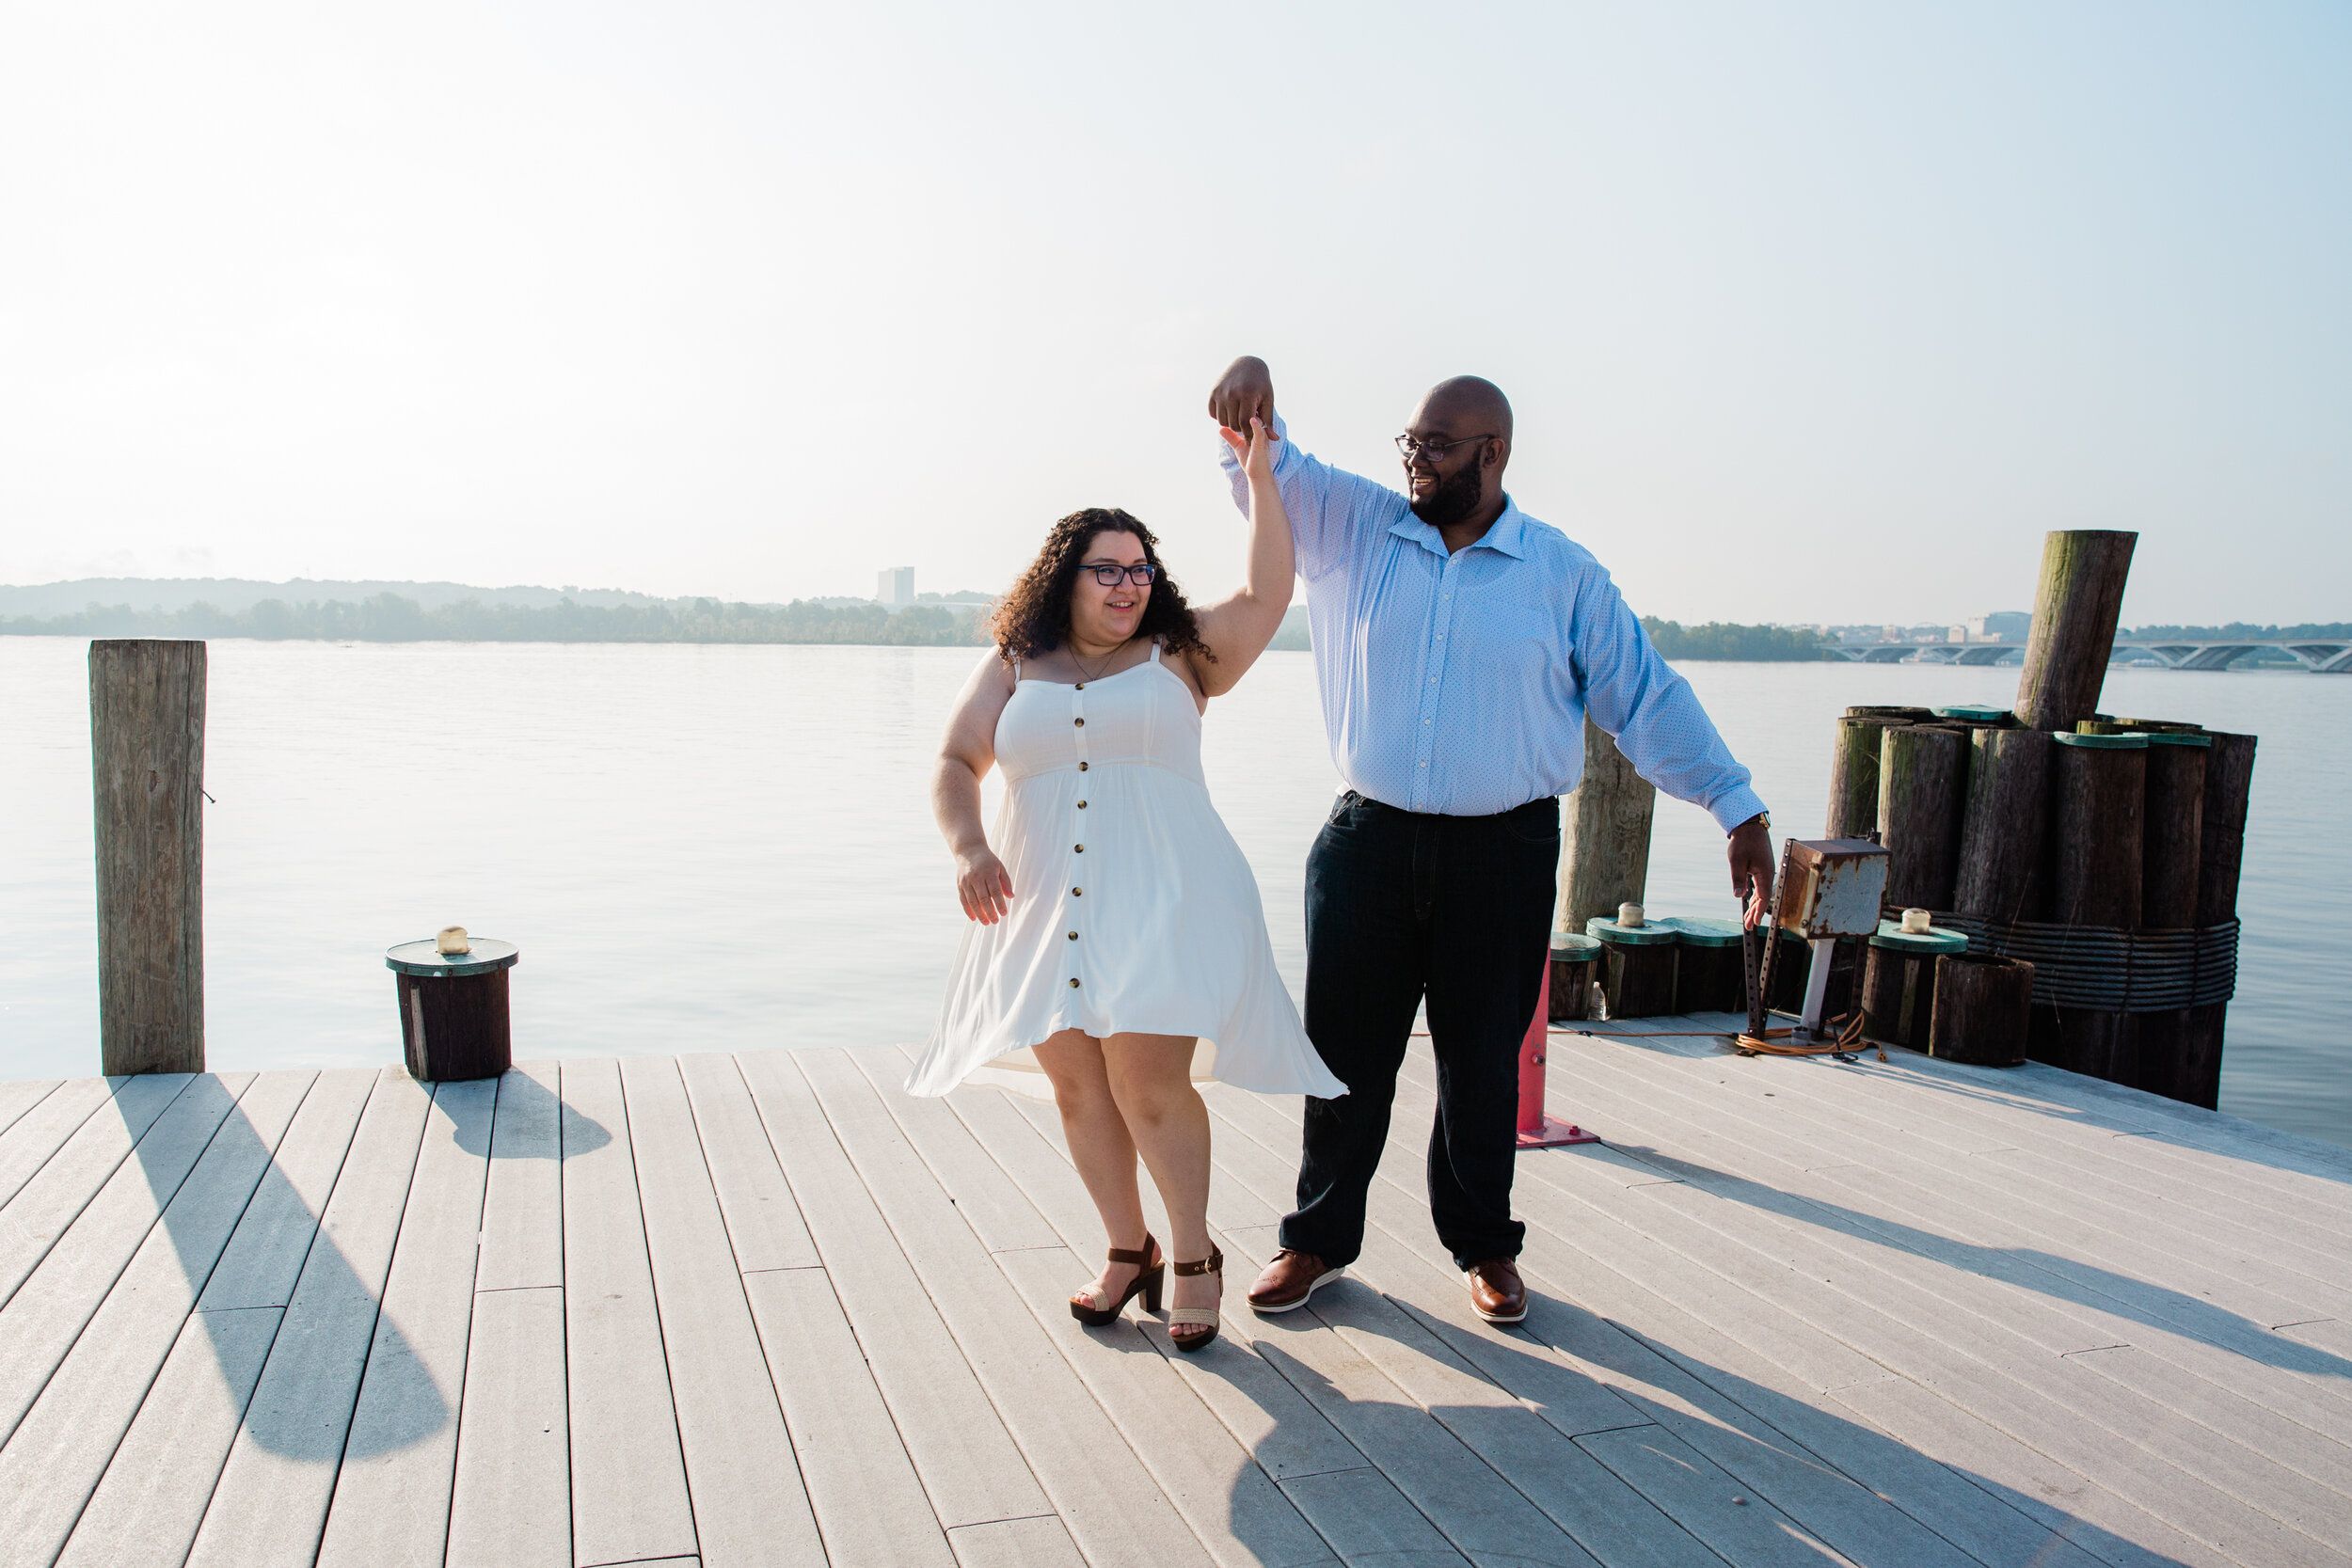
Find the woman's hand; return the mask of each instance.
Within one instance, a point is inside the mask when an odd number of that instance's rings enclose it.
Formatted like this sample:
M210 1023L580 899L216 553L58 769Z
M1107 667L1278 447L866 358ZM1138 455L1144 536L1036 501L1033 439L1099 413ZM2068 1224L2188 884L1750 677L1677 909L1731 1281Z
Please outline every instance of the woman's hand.
M1002 862L984 846L957 856L957 888L966 917L988 926L1003 920L1013 894L1010 878Z
M1273 475L1273 457L1271 447L1279 438L1268 425L1254 414L1249 418L1250 433L1246 437L1237 430L1220 425L1220 434L1233 451L1245 472L1253 483L1271 483Z

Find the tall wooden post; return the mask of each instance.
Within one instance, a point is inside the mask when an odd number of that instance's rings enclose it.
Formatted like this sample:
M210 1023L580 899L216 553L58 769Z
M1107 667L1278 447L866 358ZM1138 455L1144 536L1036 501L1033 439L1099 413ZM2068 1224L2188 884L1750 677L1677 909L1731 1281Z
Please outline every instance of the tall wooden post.
M1579 787L1565 799L1557 927L1581 934L1593 915L1615 916L1621 902L1642 902L1645 887L1656 791L1624 757L1613 738L1587 716L1584 725L1584 761Z
M89 653L102 1058L104 1074L201 1071L204 1066L202 909L202 781L206 693L206 645L199 641L93 641Z
M2256 736L2217 732L2207 754L2199 843L2200 870L2194 925L2201 928L2223 925L2237 918L2237 895L2243 858ZM2217 1104L2228 1003L2212 1003L2191 1007L2185 1022L2181 1066L2174 1097L2211 1109Z
M2068 531L2048 532L2015 711L2021 726L2048 731L2070 731L2095 712L2115 638L2124 588L2137 533L2112 531Z
M2054 744L2050 735L2037 730L1974 728L1954 908L1960 914L1991 920L2039 920L2042 916L2045 878L2042 875L2048 811L2050 761ZM2002 986L2010 982L1971 977L1956 984Z
M2140 925L2143 930L2179 934L2179 941L2190 942L2198 901L2208 736L2197 734L2157 731L2149 733ZM2137 1043L2136 1087L2179 1099L2185 1080L2189 1008L2142 1012L2137 1016Z

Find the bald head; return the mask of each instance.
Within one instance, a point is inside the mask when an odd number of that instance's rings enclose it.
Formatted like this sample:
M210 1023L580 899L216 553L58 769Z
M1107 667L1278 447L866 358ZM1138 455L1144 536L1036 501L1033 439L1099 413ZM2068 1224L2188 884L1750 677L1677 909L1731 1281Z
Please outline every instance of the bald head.
M1481 376L1455 376L1435 385L1423 397L1414 414L1415 428L1444 428L1449 434L1458 436L1495 436L1508 441L1514 433L1512 409L1501 388Z

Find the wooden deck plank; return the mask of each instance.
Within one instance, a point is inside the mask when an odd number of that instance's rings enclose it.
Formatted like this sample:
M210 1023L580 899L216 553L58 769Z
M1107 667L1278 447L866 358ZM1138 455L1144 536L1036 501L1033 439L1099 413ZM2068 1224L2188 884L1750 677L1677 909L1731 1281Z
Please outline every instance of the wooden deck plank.
M1006 1173L981 1149L944 1099L909 1097L900 1087L907 1070L906 1057L897 1047L853 1050L846 1053L860 1067L943 1188L951 1196L962 1217L991 1252L1035 1247L1060 1248L1065 1241Z
M823 1551L731 1244L675 1059L648 1055L623 1058L621 1068L655 1289L700 1557L717 1567L811 1562Z
M9 1130L25 1114L57 1089L64 1081L27 1079L0 1081L0 1149L5 1149Z
M404 1568L439 1568L444 1559L474 1292L474 1275L498 1085L494 1079L435 1085L406 1204L398 1229L375 1328L316 1560L325 1568L345 1563Z
M474 1282L475 1290L561 1288L563 1281L563 1114L557 1065L552 1062L520 1062L499 1079ZM594 1141L584 1126L576 1134L580 1142Z
M50 1562L63 1545L188 1320L194 1303L311 1081L307 1071L265 1075L251 1082L144 1237L0 1451L0 1563ZM60 1260L86 1243L77 1236Z
M564 1265L575 1562L580 1567L696 1554L696 1539L641 1207L640 1181L618 1064L607 1058L564 1061L559 1083L565 1114L563 1171Z
M2137 1442L2148 1433L2113 1432L2106 1444L2086 1444L2076 1423L2065 1418L2082 1415L2040 1390L2053 1381L2063 1383L2070 1370L2061 1359L2050 1358L2041 1379L2017 1369L2009 1373L1949 1347L1950 1329L1933 1335L1913 1328L1925 1310L1918 1304L1860 1296L1861 1311L1839 1298L1871 1275L1871 1259L1850 1257L1836 1271L1836 1285L1820 1285L1820 1270L1758 1268L1740 1275L1748 1291L1797 1320L1836 1323L1848 1337L1867 1330L1867 1349L1893 1370L1931 1386L1966 1407L2029 1440L2157 1518L2223 1551L2266 1550L2281 1554L2278 1560L2324 1560L2237 1500ZM1661 1261L1658 1236L1676 1233L1672 1212L1647 1208L1639 1216L1615 1216L1599 1198L1577 1213L1620 1220L1616 1228L1588 1229L1576 1217L1554 1218L1539 1191L1522 1190L1521 1207L1563 1242L1574 1234L1581 1248L1606 1259L1630 1248L1618 1272L1645 1279L1687 1266ZM1692 1267L1701 1254L1718 1268L1740 1251L1737 1229L1724 1229L1694 1246L1686 1235L1679 1249ZM1637 1201L1651 1204L1679 1188L1661 1188ZM2134 1426L2108 1414L2114 1425ZM1821 1299L1808 1299L1818 1284Z
M0 1136L0 1207L11 1202L21 1189L111 1096L117 1086L134 1080L72 1079L24 1110Z
M846 1152L789 1052L746 1053L738 1060L834 1285L938 1519L946 1528L1051 1514L1051 1504Z
M1457 1568L1470 1561L1454 1549L1436 1526L1377 1469L1369 1466L1298 1478L1282 1482L1284 1493L1350 1565L1417 1568ZM1497 1563L1515 1563L1524 1560L1502 1557Z
M1064 1247L1014 1249L997 1254L999 1265L1057 1348L1216 1563L1296 1568L1340 1561L1330 1547L1148 1338L1145 1328L1133 1317L1095 1331L1079 1324L1066 1310L1071 1279L1085 1277L1077 1259Z
M733 1056L721 1053L691 1053L677 1058L738 1267L741 1273L818 1266L821 1261Z
M949 1540L960 1568L1083 1568L1084 1560L1058 1516L1046 1515L962 1526L950 1532Z
M827 1275L822 1268L764 1269L742 1276L828 1560L836 1563L944 1565L952 1560L951 1549Z
M168 1107L145 1129L128 1158L116 1161L104 1184L80 1211L0 1313L0 1442L9 1439L51 1376L107 1296L233 1107L237 1092L251 1083L251 1074L223 1078L206 1074L175 1090Z
M180 1568L188 1554L277 1332L282 1308L262 1307L192 1314L187 1320L57 1559L59 1568Z
M429 1109L429 1094L397 1068L379 1074L282 1318L275 1340L189 1554L195 1568L262 1568L310 1563L316 1556L361 1379L377 1326L380 1302ZM423 1419L447 1420L451 1411L425 1409Z
M906 1139L863 1073L842 1052L797 1053L794 1063L809 1080L831 1125L1034 1472L1089 1564L1207 1562L1211 1560L1141 1462L1069 1368Z
M447 1568L570 1568L573 1560L563 1292L559 1287L508 1287L475 1293L449 1514Z
M0 1209L0 1308L5 1308L57 1240L107 1184L147 1132L190 1085L218 1083L207 1075L153 1074L124 1081L100 1101Z
M1666 1138L1679 1126L1714 1126L1714 1158L1754 1172L1753 1181L1732 1171L1692 1168L1692 1181L1768 1210L1788 1207L1780 1193L1797 1194L1815 1206L1802 1220L1775 1214L1771 1228L1834 1244L1880 1270L1891 1269L1940 1299L1963 1321L1979 1321L1993 1344L2023 1333L2052 1354L2066 1354L2128 1340L2145 1342L2170 1370L2171 1398L2182 1406L2210 1406L2208 1379L2220 1379L2334 1437L2347 1430L2344 1403L2300 1384L2291 1372L2241 1365L2240 1356L2277 1360L2276 1342L2257 1327L2229 1319L2195 1299L2122 1276L2102 1277L2097 1291L2042 1264L2058 1255L2016 1243L1992 1244L1968 1233L1988 1221L1929 1211L1935 1195L1883 1172L1829 1165L1804 1171L1797 1163L1813 1156L1814 1145L1791 1141L1775 1130L1713 1122L1708 1107L1683 1102L1673 1124L1656 1118L1666 1115L1620 1100L1614 1113L1624 1125ZM2141 1367L2137 1386L2144 1390L2158 1386L2158 1369ZM2250 1408L2237 1430L2252 1433L2264 1424ZM2185 1315L2201 1333L2171 1336ZM2294 1431L2280 1430L2279 1442L2292 1446L2301 1440ZM1912 1211L1888 1210L1896 1197L1912 1203Z
M318 1074L199 1299L199 1311L286 1306L290 1299L362 1117L380 1075L374 1069L328 1069Z
M1549 1342L1566 1367L1609 1384L1633 1406L1661 1423L1757 1494L1774 1498L1827 1540L1846 1539L1857 1548L1903 1531L1876 1514L1880 1498L1947 1539L1970 1540L1992 1547L1994 1561L2046 1550L2050 1531L1990 1503L1983 1492L1820 1412L1798 1398L1766 1400L1760 1387L1706 1364L1662 1360L1651 1348L1582 1319L1563 1298L1534 1302L1529 1333ZM1450 1322L1461 1331L1448 1342L1515 1392L1542 1403L1546 1390L1530 1381L1528 1357L1496 1354L1492 1333L1469 1316L1451 1261L1428 1233L1426 1209L1407 1196L1410 1176L1391 1171L1376 1182L1373 1196L1375 1229L1367 1241L1366 1275L1395 1294L1434 1328ZM1678 1307L1650 1299L1597 1307L1629 1322L1667 1324L1680 1340L1692 1335ZM1822 1474L1816 1460L1785 1428L1802 1428L1847 1454L1854 1468ZM1552 1249L1542 1241L1520 1262L1534 1291L1543 1290ZM1612 1278L1606 1268L1590 1261L1574 1273L1581 1300ZM1421 1284L1381 1244L1384 1232L1391 1245L1420 1255L1429 1272ZM1588 1161L1587 1149L1522 1157L1522 1169L1538 1160ZM1858 1481L1870 1497L1857 1497L1837 1476ZM1559 1338L1564 1327L1577 1335L1574 1352ZM1595 1180L1616 1185L1613 1175L1596 1171ZM1775 1426L1754 1407L1765 1407L1783 1424ZM1737 1535L1717 1549L1736 1550ZM1704 1528L1705 1515L1685 1522Z

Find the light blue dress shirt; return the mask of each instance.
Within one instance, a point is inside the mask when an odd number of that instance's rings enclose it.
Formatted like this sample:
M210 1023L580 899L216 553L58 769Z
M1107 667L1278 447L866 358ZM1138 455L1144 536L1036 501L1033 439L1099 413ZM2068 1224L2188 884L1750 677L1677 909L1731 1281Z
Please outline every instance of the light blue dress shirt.
M1702 806L1725 832L1766 809L1685 680L1662 659L1593 554L1510 502L1482 540L1450 556L1437 529L1414 516L1405 495L1317 460L1295 446L1279 416L1276 478L1293 526L1331 758L1347 785L1373 800L1413 812L1482 816L1574 790L1581 778L1584 713L1613 736L1640 775L1669 794ZM1248 481L1220 441L1235 500L1247 512Z

